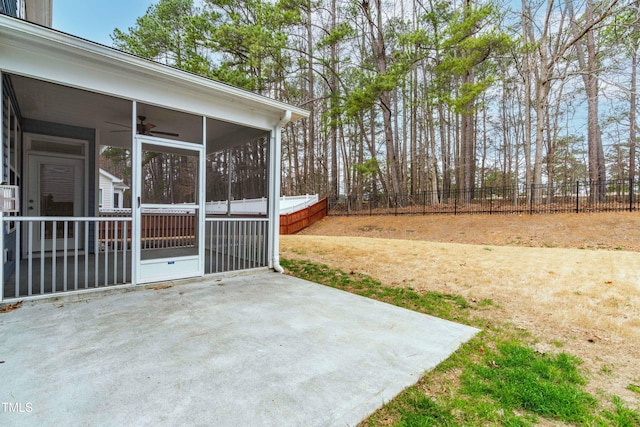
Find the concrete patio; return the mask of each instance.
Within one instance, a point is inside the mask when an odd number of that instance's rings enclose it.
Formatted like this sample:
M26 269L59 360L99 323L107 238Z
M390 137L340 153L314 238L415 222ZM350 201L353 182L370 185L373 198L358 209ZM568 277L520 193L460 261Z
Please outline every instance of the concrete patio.
M182 282L166 288L141 287L131 291L113 291L25 303L20 309L0 314L0 425L87 425L346 426L354 425L417 380L475 334L477 330L287 276L264 271L248 275L214 277L202 281Z

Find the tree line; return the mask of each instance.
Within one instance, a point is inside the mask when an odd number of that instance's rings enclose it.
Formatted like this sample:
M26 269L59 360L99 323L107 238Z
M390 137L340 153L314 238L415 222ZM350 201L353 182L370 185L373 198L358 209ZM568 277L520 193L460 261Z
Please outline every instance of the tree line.
M401 195L428 191L434 198L454 190L472 199L473 189L493 186L535 188L580 180L595 183L610 179L637 179L638 107L637 76L640 47L640 0L579 1L523 0L503 3L475 0L247 0L160 0L128 30L115 29L111 37L115 47L309 109L309 119L289 125L283 132L282 191L286 194L318 193L331 197L386 193ZM593 186L593 197L604 196L605 187Z

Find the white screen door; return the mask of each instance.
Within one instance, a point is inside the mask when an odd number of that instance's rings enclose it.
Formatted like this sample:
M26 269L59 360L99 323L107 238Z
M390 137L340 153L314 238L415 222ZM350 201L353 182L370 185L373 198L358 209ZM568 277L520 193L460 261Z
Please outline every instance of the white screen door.
M138 265L138 283L144 283L200 276L204 274L203 244L200 233L204 226L204 200L200 195L201 181L200 164L203 154L202 146L190 143L160 140L153 138L139 137L135 139L139 166L137 170L137 195L134 201L134 209L136 217L136 231L139 238L136 253Z

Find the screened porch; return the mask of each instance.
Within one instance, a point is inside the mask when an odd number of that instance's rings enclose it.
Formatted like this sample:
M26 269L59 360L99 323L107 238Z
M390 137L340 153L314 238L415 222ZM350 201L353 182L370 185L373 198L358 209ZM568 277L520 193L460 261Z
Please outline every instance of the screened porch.
M268 266L268 220L266 212L233 217L228 210L207 210L208 204L251 198L268 198L268 151L270 132L150 105L111 97L15 75L5 75L3 97L5 140L14 185L20 188L22 202L16 211L3 215L5 256L3 298L11 299L114 286L198 276ZM107 208L107 190L98 178L98 169L121 179L126 188L119 203L123 208ZM65 103L53 110L40 108L53 98L66 99ZM130 123L134 110L137 124ZM66 123L55 122L62 116Z
M170 280L201 277L210 274L266 267L278 270L278 218L281 130L288 122L309 117L306 110L41 26L0 14L0 121L1 197L6 189L12 196L0 201L0 251L3 257L0 267L0 302ZM235 216L230 209L233 200L265 198L267 209Z
M165 108L5 73L3 77L2 106L3 146L9 162L9 184L19 188L20 199L16 211L2 214L4 258L2 300L46 296L61 293L176 279L270 266L270 220L267 211L232 216L230 208L232 201L261 198L271 201L269 176L271 132ZM102 188L98 175L100 168L121 179L127 189L121 194L118 209L107 207L107 188ZM55 109L41 108L53 99L65 99Z

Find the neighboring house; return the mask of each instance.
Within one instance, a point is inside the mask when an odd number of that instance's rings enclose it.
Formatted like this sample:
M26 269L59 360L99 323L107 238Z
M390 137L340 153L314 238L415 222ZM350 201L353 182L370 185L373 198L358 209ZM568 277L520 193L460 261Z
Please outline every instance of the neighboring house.
M120 209L124 208L124 192L130 188L123 181L123 180L111 174L103 169L99 169L100 176L99 187L99 208L104 211L114 209Z
M2 14L0 20L0 151L2 182L18 189L20 204L17 212L0 213L0 278L0 302L108 286L131 286L142 283L202 276L214 273L253 268L280 269L278 259L278 236L281 128L289 122L309 117L305 110L35 24ZM100 147L110 147L123 158L131 173L131 212L99 216L101 172L99 168ZM236 193L269 200L266 216L206 215L206 199L233 200ZM262 180L254 185L234 178L234 173L249 170ZM232 169L219 159L245 159ZM45 6L37 16L51 16L46 1L34 2ZM5 13L11 2L0 0ZM28 18L30 1L24 1ZM241 155L243 151L260 155Z

